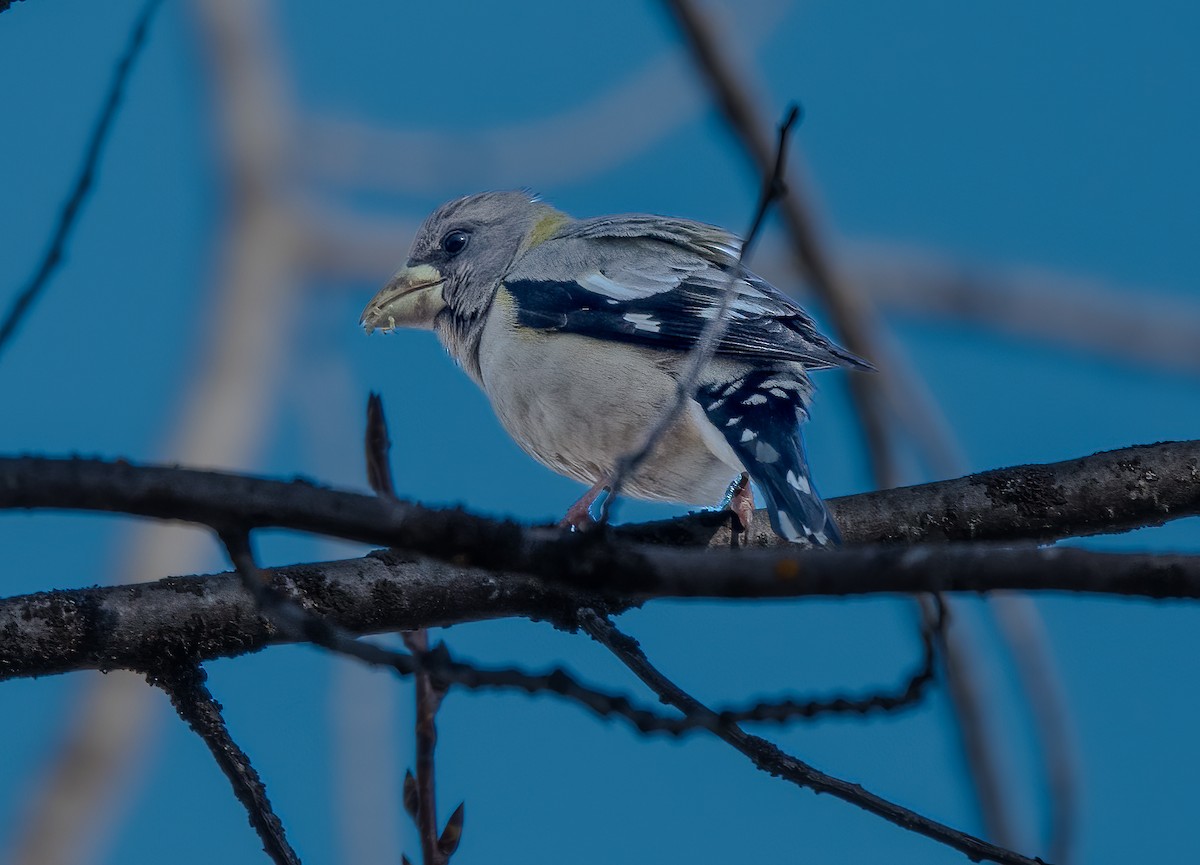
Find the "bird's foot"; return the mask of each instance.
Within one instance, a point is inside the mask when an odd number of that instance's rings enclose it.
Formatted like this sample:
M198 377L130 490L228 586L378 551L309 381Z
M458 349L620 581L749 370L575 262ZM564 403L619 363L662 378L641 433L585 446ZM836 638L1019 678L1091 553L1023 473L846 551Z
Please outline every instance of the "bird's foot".
M751 531L755 507L753 495L748 474L743 472L738 479L732 483L728 506L740 524L742 531L747 534Z
M579 531L584 531L594 526L596 522L591 513L591 508L601 492L607 488L605 480L592 485L584 495L569 508L557 525L561 528L574 528Z

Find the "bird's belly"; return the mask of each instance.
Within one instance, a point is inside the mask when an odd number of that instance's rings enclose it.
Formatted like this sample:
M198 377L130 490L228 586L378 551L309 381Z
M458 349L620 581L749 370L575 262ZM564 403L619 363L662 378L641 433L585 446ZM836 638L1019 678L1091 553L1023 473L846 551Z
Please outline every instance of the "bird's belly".
M547 334L529 331L501 333L508 324L501 315L491 317L482 336L479 355L483 386L503 427L527 453L557 472L589 484L608 477L617 460L640 445L647 432L674 397L675 380L662 366L661 352L569 334ZM716 430L708 424L698 406L691 404L668 429L642 468L630 478L623 491L637 498L695 504L714 504L742 467Z

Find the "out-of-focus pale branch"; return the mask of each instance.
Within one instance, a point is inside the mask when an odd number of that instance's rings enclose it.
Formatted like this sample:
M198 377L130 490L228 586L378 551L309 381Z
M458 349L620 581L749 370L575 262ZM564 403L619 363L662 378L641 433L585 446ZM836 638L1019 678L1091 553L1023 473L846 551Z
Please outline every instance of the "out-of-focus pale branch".
M1158 292L1112 286L1101 281L1030 266L989 265L958 260L943 254L890 244L850 243L843 257L847 267L882 307L906 314L965 321L1018 336L1193 375L1200 375L1200 304Z
M345 189L444 196L448 190L469 191L508 185L540 188L579 180L610 170L645 151L706 110L708 102L705 93L697 87L683 46L671 46L618 84L555 115L504 126L454 133L435 129L381 128L373 122L315 116L303 121L299 135L305 145L297 150L303 168L319 183L333 183ZM779 0L756 0L739 5L739 38L750 52L773 32L790 3Z
M198 465L240 467L252 462L270 422L269 404L284 370L289 331L279 319L293 308L302 249L300 226L294 218L295 178L288 175L292 101L266 4L239 0L197 0L190 5L209 75L220 155L218 169L228 210L218 239L220 260L189 378L178 387L185 396L160 449L167 458ZM124 791L138 752L154 746L152 693L137 676L113 675L90 682L71 718L64 741L29 799L9 861L17 865L67 865L103 855L103 839L97 837L127 798ZM126 542L116 570L125 581L144 581L188 567L211 542L203 534L156 526L139 526Z
M948 320L1090 354L1190 375L1200 375L1200 304L1153 290L1133 289L1046 268L996 265L966 260L944 252L890 243L850 240L840 245L841 267L886 314ZM361 291L362 283L381 283L401 264L419 222L415 220L365 215L332 208L311 211L306 252L314 272L338 278L321 283L325 291ZM776 236L766 236L752 269L777 285L798 294L808 293L791 257Z

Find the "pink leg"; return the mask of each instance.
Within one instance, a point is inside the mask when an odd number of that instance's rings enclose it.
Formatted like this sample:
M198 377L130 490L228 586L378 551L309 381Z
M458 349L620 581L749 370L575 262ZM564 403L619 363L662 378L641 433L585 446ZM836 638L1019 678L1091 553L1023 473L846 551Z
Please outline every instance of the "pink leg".
M599 481L591 486L584 495L569 508L564 517L559 523L559 527L568 528L573 527L580 530L588 529L594 522L590 512L591 507L601 492L607 488L606 481Z
M741 525L743 532L750 533L753 521L753 514L755 508L753 494L749 481L748 473L742 473L735 491L730 499L728 507L734 513Z

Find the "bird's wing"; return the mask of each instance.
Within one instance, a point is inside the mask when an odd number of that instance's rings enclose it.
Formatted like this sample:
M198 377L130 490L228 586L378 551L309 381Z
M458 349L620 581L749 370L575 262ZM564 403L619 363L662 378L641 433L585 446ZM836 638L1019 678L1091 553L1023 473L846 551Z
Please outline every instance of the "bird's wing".
M520 257L503 282L514 299L519 325L540 330L564 332L684 352L695 346L706 323L718 314L724 291L735 291L727 311L728 325L717 353L752 360L796 361L811 369L838 367L871 368L867 363L824 338L807 312L764 280L744 269L738 272L739 239L726 232L700 223L644 216L626 216L577 221Z

